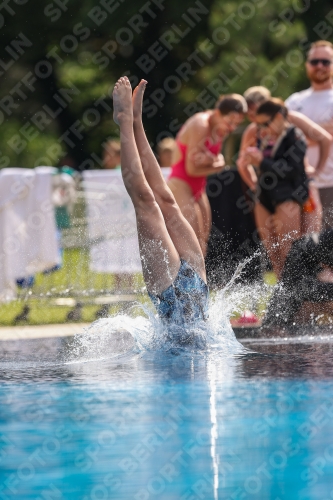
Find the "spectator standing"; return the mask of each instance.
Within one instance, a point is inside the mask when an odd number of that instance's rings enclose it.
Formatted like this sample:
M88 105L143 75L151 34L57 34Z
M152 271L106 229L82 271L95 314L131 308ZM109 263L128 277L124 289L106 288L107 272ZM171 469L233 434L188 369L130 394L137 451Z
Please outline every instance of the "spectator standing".
M333 134L333 85L332 81L333 71L333 44L328 41L320 40L312 44L308 53L306 64L306 72L311 84L310 88L293 94L285 101L288 109L300 112L319 124L329 133ZM319 189L320 198L323 208L323 227L333 227L333 146L331 145L329 156L325 164L321 166L316 170L315 177L315 184ZM316 165L319 154L319 150L318 145L314 142L310 142L308 150L308 158L311 165Z
M246 128L242 136L241 140L240 153L242 153L250 146L257 146L258 138L258 130L256 122L256 112L258 108L262 103L271 98L271 93L266 87L260 86L254 86L246 90L243 95L247 103L248 108L247 117L250 123ZM253 167L242 162L237 168L242 179L252 191L256 191L257 181L257 176Z
M237 94L221 96L214 109L197 113L187 120L178 133L176 139L177 147L168 184L183 214L193 228L199 240L204 255L206 255L206 248L211 226L211 210L205 190L208 176L222 171L225 166L224 158L220 153L223 141L227 135L234 131L243 120L247 109L246 101L243 97Z
M325 164L329 155L332 141L332 136L325 130L303 114L296 111L292 111L288 110L288 119L291 124L297 126L305 135L307 140L307 144L316 144L319 152L315 165L310 163L307 157L305 163L306 172L309 178L310 202L302 209L301 220L301 231L302 235L320 231L322 226L322 208L318 189L315 185L313 178L315 171L320 171ZM267 88L260 86L248 88L244 95L248 105L248 112L247 117L251 123L246 129L243 134L241 142L240 154L249 146L253 146L257 145L259 132L256 123L256 111L262 103L270 98L270 93ZM243 181L248 185L251 190L255 191L257 183L257 178L254 170L252 166L242 164L238 169ZM265 213L261 213L260 206L256 206L255 209L257 224L266 225Z
M258 231L272 263L275 273L279 277L283 268L284 262L293 240L299 238L301 233L301 206L308 200L308 180L305 173L304 161L306 149L306 142L302 132L289 123L287 109L281 100L272 98L262 103L256 111L256 123L260 132L257 147L248 146L241 152L238 162L240 169L251 164L254 168L258 180L256 220ZM258 219L258 211L259 207L265 221L270 219L271 223L267 229Z

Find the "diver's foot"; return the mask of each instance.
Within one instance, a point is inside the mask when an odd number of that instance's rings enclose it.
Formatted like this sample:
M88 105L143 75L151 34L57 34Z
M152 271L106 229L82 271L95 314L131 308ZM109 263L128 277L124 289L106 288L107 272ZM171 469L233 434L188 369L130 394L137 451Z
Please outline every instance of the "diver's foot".
M133 120L132 95L132 90L131 85L127 77L121 77L116 83L113 92L113 108L114 106L113 118L116 124L120 125L121 122L125 120Z
M143 119L142 118L142 107L143 97L147 83L147 81L145 80L141 80L133 92L133 115L134 121Z

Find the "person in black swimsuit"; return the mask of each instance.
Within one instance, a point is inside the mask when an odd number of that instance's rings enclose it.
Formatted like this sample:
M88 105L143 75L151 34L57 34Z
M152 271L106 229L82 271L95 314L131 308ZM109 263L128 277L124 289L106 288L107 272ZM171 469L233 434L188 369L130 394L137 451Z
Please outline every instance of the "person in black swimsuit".
M259 200L262 204L270 213L274 214L278 205L287 201L294 201L301 205L305 202L308 197L308 180L305 173L304 160L306 149L305 137L301 131L292 125L287 125L283 130L275 142L271 140L259 137L257 141L258 148L262 151L262 160L259 166ZM266 115L265 110L271 108L269 103L265 103L258 108L257 113L260 117L260 109L265 111L261 114ZM279 112L283 118L287 119L287 111L284 106ZM267 122L259 122L258 126L263 128L267 126ZM270 120L274 119L273 115Z
M240 161L254 166L258 179L257 201L260 211L256 209L256 223L258 231L270 257L276 275L280 277L286 257L293 241L301 236L301 207L309 197L308 184L304 162L306 150L306 141L302 132L288 121L288 110L280 99L271 98L260 105L256 112L256 123L259 131L258 136L257 147L247 147L240 157Z

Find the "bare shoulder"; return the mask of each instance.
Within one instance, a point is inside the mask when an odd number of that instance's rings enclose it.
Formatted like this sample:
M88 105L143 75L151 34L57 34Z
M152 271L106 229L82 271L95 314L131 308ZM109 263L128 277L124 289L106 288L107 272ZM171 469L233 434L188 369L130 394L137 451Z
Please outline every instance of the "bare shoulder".
M198 140L205 137L206 138L209 131L209 113L205 112L197 113L187 120L179 132L178 136L181 142L188 143L190 139L192 141L194 136Z
M246 128L243 135L246 139L251 138L255 138L257 134L257 127L255 123L250 123Z

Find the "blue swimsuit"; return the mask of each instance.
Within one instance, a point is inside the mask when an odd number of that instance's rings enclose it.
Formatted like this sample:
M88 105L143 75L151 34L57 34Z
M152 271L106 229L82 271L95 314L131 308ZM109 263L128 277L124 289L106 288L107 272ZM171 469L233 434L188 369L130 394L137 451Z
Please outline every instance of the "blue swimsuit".
M209 293L208 286L186 261L181 259L181 263L179 271L174 281L167 289L157 296L149 293L149 296L153 303L161 319L165 320L169 323L183 326L185 324L192 323L199 320L206 320L208 316L208 297Z

